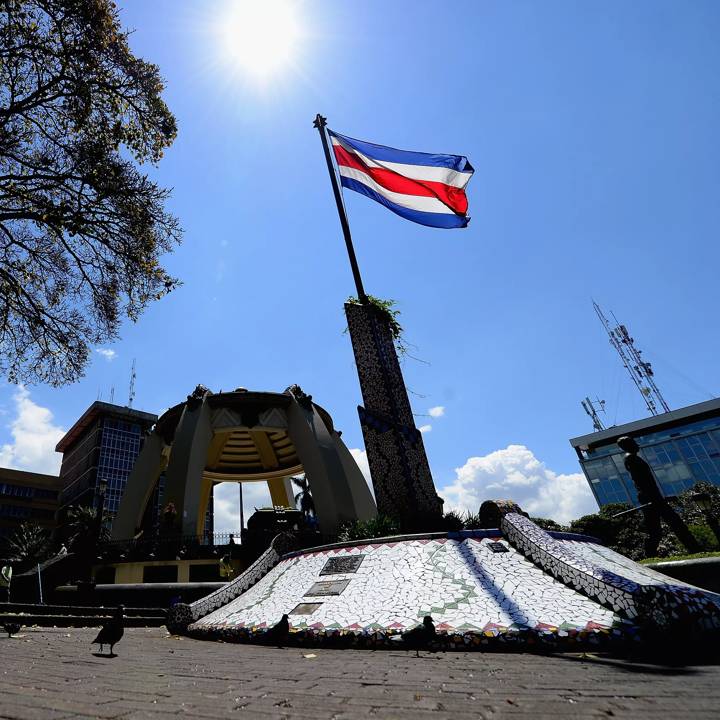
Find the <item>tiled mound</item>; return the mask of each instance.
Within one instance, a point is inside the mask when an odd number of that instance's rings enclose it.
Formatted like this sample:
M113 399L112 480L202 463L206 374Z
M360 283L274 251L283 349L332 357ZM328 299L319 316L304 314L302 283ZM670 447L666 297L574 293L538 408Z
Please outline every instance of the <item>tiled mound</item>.
M370 647L390 645L399 633L420 623L425 614L432 614L443 646L469 648L496 644L521 648L571 646L633 640L649 631L679 631L684 635L720 629L720 596L671 579L637 564L583 536L545 532L521 514L509 513L502 519L502 529L421 536L404 536L292 552L292 537L278 536L264 556L234 581L192 605L180 605L170 610L168 628L200 638L262 641L265 634L285 613L289 614L293 641L302 644L324 643Z
M449 537L402 540L292 554L276 565L262 580L234 600L191 624L187 631L194 636L242 639L260 636L286 612L298 639L341 638L366 644L384 644L390 637L418 624L427 613L433 616L437 629L454 645L483 645L497 640L526 643L563 640L569 642L621 635L632 631L634 626L614 612L560 583L529 561L500 537L482 537L489 533L477 533L478 537ZM338 559L362 557L355 571L321 574L329 561L341 570L346 564ZM335 584L325 588L328 592L342 587L339 594L317 595L319 582Z

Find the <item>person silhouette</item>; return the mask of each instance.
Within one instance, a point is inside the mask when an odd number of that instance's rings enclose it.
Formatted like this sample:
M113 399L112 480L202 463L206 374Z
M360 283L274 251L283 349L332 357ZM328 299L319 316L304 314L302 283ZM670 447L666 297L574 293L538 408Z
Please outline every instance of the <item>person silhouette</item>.
M680 517L667 502L658 485L652 470L646 461L638 455L639 447L636 441L627 435L617 439L617 445L625 452L624 465L631 477L636 489L639 503L642 507L645 530L647 534L645 541L645 557L655 557L662 537L661 520L664 520L679 540L691 554L701 551L699 544Z

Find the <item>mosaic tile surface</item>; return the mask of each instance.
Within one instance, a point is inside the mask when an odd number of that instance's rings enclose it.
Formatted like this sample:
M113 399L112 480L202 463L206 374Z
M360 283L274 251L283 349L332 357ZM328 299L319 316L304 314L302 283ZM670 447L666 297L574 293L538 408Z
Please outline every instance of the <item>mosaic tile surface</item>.
M331 630L400 632L418 624L424 615L431 614L439 631L451 633L473 631L495 635L506 631L541 630L576 631L590 627L610 628L623 622L614 612L583 596L548 575L499 538L457 540L443 538L385 543L303 554L282 560L261 581L231 602L194 623L190 630L255 628L261 630L276 623L284 613L288 613L293 627ZM349 557L358 554L366 555L356 573L332 577L349 581L347 588L338 596L310 597L303 594L320 578L320 572L330 557ZM292 615L292 610L300 604L319 600L323 601L311 615ZM492 552L491 542L501 542L509 552Z
M565 584L628 618L655 629L680 628L684 631L720 629L720 597L715 594L662 576L598 545L588 547L586 543L560 540L553 537L522 515L511 513L503 516L501 528L504 535L512 545L541 568Z
M266 632L286 613L290 616L291 636L298 644L333 644L338 646L375 647L392 645L402 631L415 626L429 613L434 619L440 646L461 649L514 646L523 649L588 645L633 641L659 631L696 639L698 632L720 630L720 596L670 579L600 545L590 537L546 532L519 513L505 514L501 530L466 531L439 536L403 536L363 542L355 546L328 546L309 551L292 550L292 538L277 537L271 547L248 571L212 595L197 602L171 609L168 628L197 637L235 641L262 641ZM318 582L334 586L340 594L310 595ZM320 575L331 566L333 575Z

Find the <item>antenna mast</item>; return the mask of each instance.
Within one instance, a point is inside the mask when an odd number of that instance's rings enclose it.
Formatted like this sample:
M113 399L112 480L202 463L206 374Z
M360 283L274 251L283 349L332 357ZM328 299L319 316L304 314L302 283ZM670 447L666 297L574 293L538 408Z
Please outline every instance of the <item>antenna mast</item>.
M131 408L135 397L136 366L136 360L133 358L130 380L129 393L128 408Z
M644 361L641 356L643 352L636 348L633 339L624 325L620 324L616 317L611 313L614 323L614 327L594 300L593 306L609 337L610 342L617 352L630 376L643 398L650 413L655 416L660 412L670 412L670 408L663 397L653 378L654 374L650 363Z
M601 420L595 407L596 402L599 407L600 411L605 412L604 405L605 407L605 401L596 398L595 404L588 396L580 402L586 413L591 417L595 431L603 431L605 428Z

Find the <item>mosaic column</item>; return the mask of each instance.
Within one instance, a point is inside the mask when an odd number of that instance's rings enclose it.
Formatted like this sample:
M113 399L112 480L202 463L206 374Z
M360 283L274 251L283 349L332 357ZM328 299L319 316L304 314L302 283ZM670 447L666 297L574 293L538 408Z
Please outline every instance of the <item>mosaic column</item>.
M359 378L364 406L358 408L378 512L394 518L400 523L402 530L429 530L442 514L442 502L437 495L431 474L421 434L416 427L389 325L385 316L372 305L347 303L345 310Z

